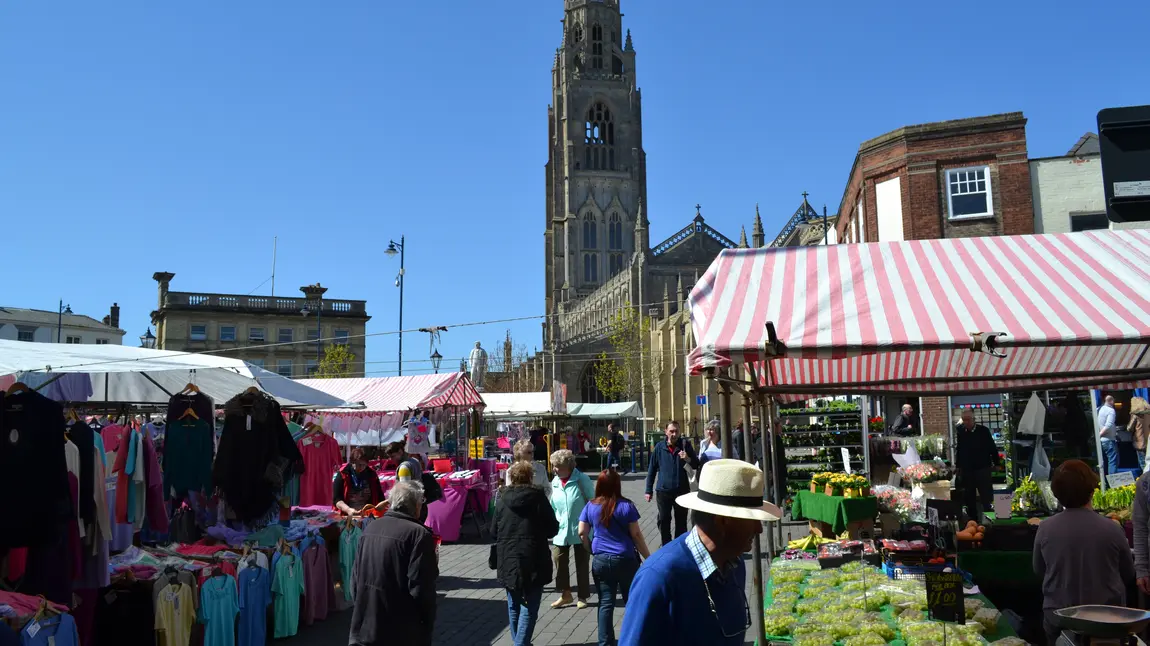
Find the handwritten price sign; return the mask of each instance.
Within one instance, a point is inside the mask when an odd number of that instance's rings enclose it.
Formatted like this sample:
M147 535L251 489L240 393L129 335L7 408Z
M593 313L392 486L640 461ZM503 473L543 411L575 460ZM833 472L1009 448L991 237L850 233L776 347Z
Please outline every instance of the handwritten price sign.
M965 624L965 610L962 575L954 572L925 572L929 616L933 619L946 622Z

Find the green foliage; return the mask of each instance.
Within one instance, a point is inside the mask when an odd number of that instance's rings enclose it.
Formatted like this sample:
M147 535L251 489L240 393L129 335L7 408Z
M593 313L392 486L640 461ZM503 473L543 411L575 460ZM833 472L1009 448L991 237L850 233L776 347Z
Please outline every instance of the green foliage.
M594 378L596 386L608 400L618 401L639 400L644 385L651 384L656 373L652 366L653 360L649 363L645 361L646 347L645 338L650 327L650 319L640 314L629 303L610 316L607 338L611 348L610 353L604 351L597 357L594 369Z
M347 344L329 344L325 350L323 358L321 359L313 376L315 378L344 378L353 376L353 366L356 358Z

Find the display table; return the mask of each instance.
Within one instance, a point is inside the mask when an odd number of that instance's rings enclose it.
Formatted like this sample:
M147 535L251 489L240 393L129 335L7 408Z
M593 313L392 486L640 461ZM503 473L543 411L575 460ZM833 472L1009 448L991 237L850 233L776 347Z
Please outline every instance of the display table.
M983 637L989 642L1008 637L1017 637L1017 633L1004 616L1000 616L994 631L983 632ZM897 629L897 625L892 606L888 604L881 609L880 613L889 625ZM765 589L764 607L769 609L773 600L773 579L768 579ZM966 598L977 599L983 602L985 608L997 609L991 601L986 596L979 594L966 595ZM774 636L768 635L768 642L789 642L793 639L788 636ZM886 576L879 574L875 578L874 584L876 588L889 580ZM905 642L899 638L888 642L893 646L905 646Z
M794 520L806 519L826 523L836 535L846 531L849 525L866 521L873 521L878 512L877 498L873 496L858 498L848 498L804 491L797 491L790 511Z

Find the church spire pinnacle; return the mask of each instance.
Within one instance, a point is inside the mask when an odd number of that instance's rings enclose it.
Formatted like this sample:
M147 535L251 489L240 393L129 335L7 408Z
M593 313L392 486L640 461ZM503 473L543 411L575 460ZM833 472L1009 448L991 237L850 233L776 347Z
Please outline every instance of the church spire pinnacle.
M748 248L747 238L746 236L745 225L741 229L740 239L738 245L739 248Z
M634 51L633 41L632 39L631 30L627 28L624 50L629 52Z
M752 246L755 248L760 248L764 246L765 242L765 237L762 223L759 211L759 205L756 203L755 211L755 215L752 232Z
M677 302L681 304L684 302L684 289L682 275L680 272L677 276Z

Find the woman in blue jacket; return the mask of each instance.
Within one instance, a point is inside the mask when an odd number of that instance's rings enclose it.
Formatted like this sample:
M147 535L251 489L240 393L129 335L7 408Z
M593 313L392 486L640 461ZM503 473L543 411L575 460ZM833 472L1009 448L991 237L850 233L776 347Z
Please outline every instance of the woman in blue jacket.
M583 546L578 533L579 519L585 505L594 498L594 485L588 476L575 468L575 456L570 450L562 449L551 454L552 467L556 475L552 482L550 502L560 529L553 539L555 562L555 583L561 597L551 604L551 608L560 608L570 605L574 600L571 593L569 566L572 550L574 555L578 589L577 609L587 608L590 595L589 554Z

